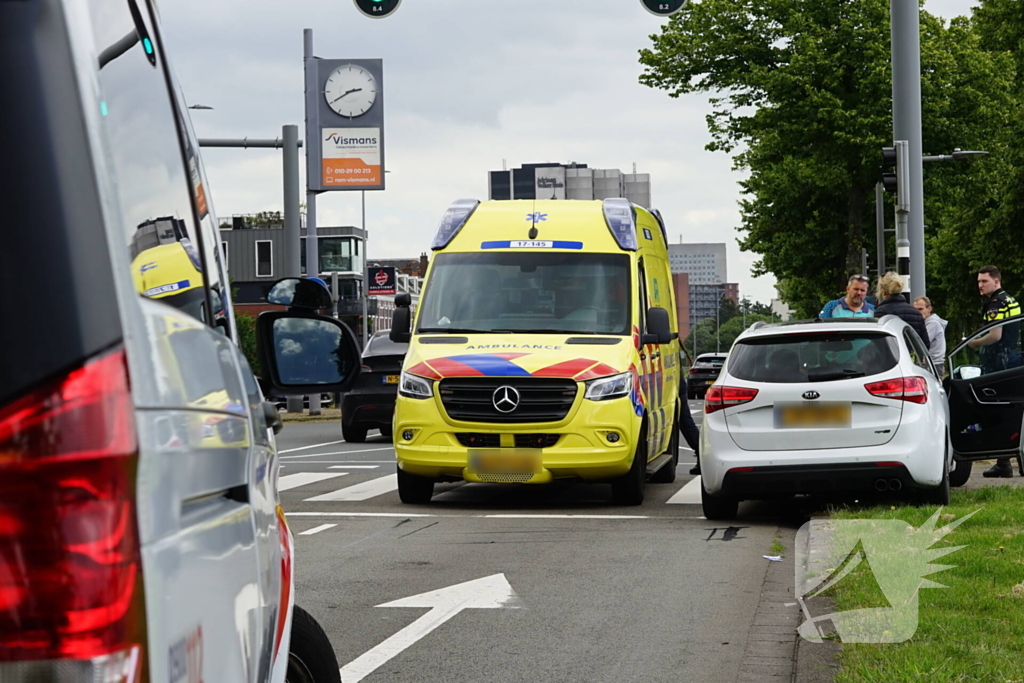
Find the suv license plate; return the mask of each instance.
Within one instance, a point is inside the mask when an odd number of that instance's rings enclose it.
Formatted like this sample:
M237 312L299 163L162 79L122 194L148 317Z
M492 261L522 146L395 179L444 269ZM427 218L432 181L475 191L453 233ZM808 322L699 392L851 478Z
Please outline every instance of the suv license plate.
M835 402L831 403L816 403L774 404L774 421L776 429L819 428L849 428L852 423L852 407L850 403Z
M469 455L469 467L471 471L481 474L534 474L540 472L541 466L541 449L515 449L500 449L470 450Z

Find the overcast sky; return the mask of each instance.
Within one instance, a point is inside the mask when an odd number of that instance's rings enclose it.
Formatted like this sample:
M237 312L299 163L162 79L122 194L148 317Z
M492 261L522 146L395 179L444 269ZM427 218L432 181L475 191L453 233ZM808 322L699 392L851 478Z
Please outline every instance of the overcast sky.
M303 124L303 28L314 29L315 55L326 58L380 58L384 59L387 191L366 193L370 257L415 257L427 250L438 221L452 200L463 197L487 198L487 171L534 162L582 162L594 167L651 173L653 205L663 212L672 242L727 242L729 279L740 283L740 294L766 303L774 295L773 278L749 275L756 255L740 252L737 243L739 176L726 154L707 152L707 96L694 95L678 99L640 85L637 51L650 45L649 35L659 31L663 20L643 10L638 0L405 0L393 16L379 20L362 17L349 0L178 0L160 3L165 33L187 100L215 108L190 112L198 137L278 137L284 124ZM203 155L218 216L283 208L280 151L205 149ZM318 196L319 225L360 225L360 192L329 192ZM927 0L926 9L947 18L968 13L975 0Z

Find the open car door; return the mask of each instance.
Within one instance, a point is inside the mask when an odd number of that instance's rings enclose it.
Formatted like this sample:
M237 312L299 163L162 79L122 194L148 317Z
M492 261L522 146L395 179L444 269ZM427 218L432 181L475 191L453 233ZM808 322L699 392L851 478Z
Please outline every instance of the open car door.
M1024 315L987 325L976 332L948 355L950 376L946 379L950 413L950 437L957 461L968 461L1006 457L1016 457L1020 471L1024 477L1024 460L1021 453L1021 434L1024 415L1024 358L1021 347L1021 328ZM990 341L997 338L998 342L987 345L978 345L977 341Z

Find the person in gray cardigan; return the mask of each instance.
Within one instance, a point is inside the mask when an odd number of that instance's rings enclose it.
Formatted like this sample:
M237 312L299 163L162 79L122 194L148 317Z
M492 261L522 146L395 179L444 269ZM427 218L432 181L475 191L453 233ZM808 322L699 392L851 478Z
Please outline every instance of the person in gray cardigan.
M930 339L929 354L940 376L945 375L945 358L947 349L945 336L945 332L948 322L933 312L933 306L931 300L925 296L916 298L914 306L924 318L926 326Z

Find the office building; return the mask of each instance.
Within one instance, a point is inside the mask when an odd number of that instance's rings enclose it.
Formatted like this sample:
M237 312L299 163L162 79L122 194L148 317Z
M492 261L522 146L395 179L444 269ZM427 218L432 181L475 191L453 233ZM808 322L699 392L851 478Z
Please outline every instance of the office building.
M489 172L489 198L493 200L524 199L563 199L598 200L613 197L623 197L642 207L651 208L651 184L650 173L624 173L617 169L596 169L580 163L572 162L568 164L554 163L523 164L520 168Z
M676 273L688 273L690 285L711 285L724 283L728 280L727 273L726 243L678 243L668 245L671 272Z

